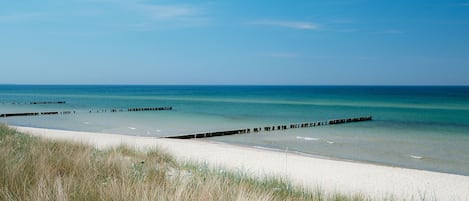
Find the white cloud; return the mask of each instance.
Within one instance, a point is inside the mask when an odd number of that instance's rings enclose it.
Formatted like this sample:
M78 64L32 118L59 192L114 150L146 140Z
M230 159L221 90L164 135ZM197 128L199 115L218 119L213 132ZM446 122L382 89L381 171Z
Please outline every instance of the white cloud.
M165 4L151 3L133 0L118 0L114 1L106 0L90 0L93 1L98 1L101 3L113 4L118 6L127 13L131 13L132 15L137 17L135 22L128 25L128 27L132 27L142 31L146 31L153 30L157 28L161 28L163 23L167 23L163 26L180 27L184 27L203 26L208 24L212 21L211 18L206 16L205 11L202 6L198 6L191 4Z
M204 13L201 8L191 4L165 4L151 3L135 0L83 0L86 2L112 4L120 6L123 10L141 14L145 15L149 17L154 20L170 20L179 19L196 18L203 17Z
M113 12L127 15L129 20L122 24L125 27L129 28L134 31L150 31L169 28L194 27L204 26L210 24L213 19L206 15L207 4L199 5L191 3L173 3L170 1L163 3L155 1L133 0L75 0L87 4L91 3L94 4L105 4L114 8Z
M249 24L258 25L262 25L273 26L289 28L295 29L308 30L317 30L319 29L319 25L313 23L300 21L287 21L267 20L255 20L257 21L253 21L249 22Z

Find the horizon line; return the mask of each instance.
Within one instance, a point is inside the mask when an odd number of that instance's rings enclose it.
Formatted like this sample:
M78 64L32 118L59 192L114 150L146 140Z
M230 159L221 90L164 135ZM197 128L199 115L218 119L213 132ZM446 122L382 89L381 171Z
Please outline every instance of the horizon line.
M349 87L347 86L354 87L352 86L361 87L359 86L366 87L469 87L469 85L445 84L118 84L114 83L108 84L102 84L97 83L93 84L28 84L22 83L18 84L10 83L0 83L0 86L60 86L319 86L336 86Z

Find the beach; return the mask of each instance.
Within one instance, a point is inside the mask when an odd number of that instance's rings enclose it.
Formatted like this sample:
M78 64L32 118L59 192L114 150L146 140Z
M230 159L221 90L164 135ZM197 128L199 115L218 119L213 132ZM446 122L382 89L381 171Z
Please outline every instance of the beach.
M469 201L469 44L469 0L445 1L253 1L194 1L94 0L46 1L4 1L0 15L2 54L0 80L0 200L200 200L321 201L430 200Z
M181 140L113 134L71 131L24 127L13 127L21 132L50 139L63 140L89 144L100 149L124 145L141 150L152 148L159 148L173 155L177 160L182 162L187 161L205 164L214 168L221 168L237 172L240 171L256 177L273 176L286 178L295 185L302 186L313 190L319 188L327 192L339 192L349 194L355 194L359 193L375 199L394 198L401 200L469 200L469 180L468 176L402 168L363 163L297 154L287 150L283 152L243 146L232 145L218 142L194 140Z

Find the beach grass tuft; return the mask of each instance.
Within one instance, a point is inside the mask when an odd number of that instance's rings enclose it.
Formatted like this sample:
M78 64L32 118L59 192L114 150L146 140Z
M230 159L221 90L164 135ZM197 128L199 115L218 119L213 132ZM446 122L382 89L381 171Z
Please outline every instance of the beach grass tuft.
M281 200L350 201L356 201L369 200L365 195L345 195L338 193L328 194L319 189L315 190L310 190L294 186L282 178L258 178L252 177L245 173L226 171L220 168L213 169L203 164L195 164L179 163L166 153L155 149L144 151L139 151L122 146L105 150L99 150L91 146L61 141L48 140L23 134L4 125L0 125L0 200L10 201L17 200L56 200L60 201L77 200L195 200L263 200L270 201Z

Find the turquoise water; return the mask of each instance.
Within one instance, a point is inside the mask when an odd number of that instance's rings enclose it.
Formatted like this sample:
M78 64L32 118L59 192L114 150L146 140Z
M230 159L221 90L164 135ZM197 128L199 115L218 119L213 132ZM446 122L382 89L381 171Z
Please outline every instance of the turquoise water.
M207 139L223 142L281 150L295 151L307 154L411 168L469 175L469 87L415 87L301 86L48 86L0 85L0 114L6 113L56 111L75 111L75 114L65 115L0 118L1 122L14 125L85 131L116 133L131 135L154 136L166 136L231 129L248 128L340 118L372 115L374 121L319 127L296 129L255 134L219 137ZM112 108L123 109L137 107L158 107L160 106L173 106L172 111L123 112L113 113L109 112ZM30 105L31 101L66 101L66 104Z

